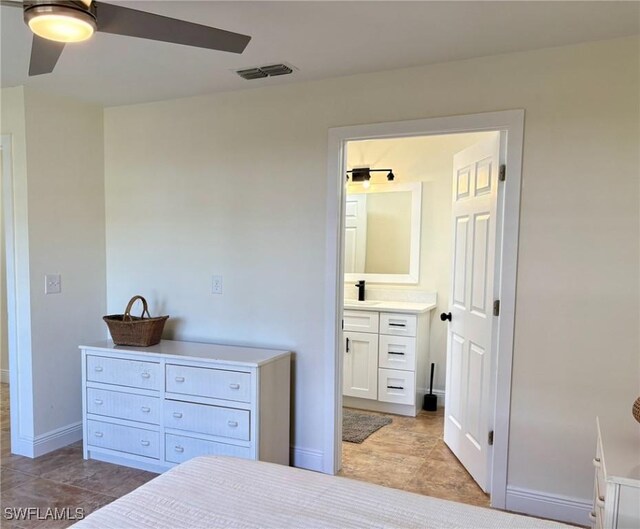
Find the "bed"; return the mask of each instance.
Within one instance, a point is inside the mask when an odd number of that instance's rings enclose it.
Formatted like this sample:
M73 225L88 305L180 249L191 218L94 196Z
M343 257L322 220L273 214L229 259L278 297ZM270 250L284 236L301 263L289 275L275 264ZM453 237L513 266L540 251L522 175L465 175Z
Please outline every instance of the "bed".
M195 458L170 470L127 495L100 509L74 525L75 529L106 529L153 528L157 529L264 528L284 529L341 528L492 529L557 529L570 527L563 524L433 498L343 478L273 464L226 457L208 456Z

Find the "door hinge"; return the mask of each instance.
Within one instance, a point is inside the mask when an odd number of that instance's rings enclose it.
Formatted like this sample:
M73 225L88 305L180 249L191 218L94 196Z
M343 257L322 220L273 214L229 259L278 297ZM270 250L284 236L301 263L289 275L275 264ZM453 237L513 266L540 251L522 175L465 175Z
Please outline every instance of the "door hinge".
M488 445L491 446L494 444L494 432L492 429L488 434Z
M493 316L499 316L500 314L500 300L495 300L493 303Z
M506 179L506 166L505 164L501 164L499 167L499 181L505 181Z

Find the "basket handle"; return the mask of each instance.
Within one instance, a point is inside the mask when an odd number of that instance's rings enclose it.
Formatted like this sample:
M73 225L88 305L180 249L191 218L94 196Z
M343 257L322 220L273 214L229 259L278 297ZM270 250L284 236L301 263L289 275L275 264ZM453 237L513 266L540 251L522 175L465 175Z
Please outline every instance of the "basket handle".
M123 318L123 321L131 320L131 310L135 302L138 300L142 301L143 308L140 318L144 318L145 312L149 318L151 317L148 308L147 302L145 298L139 295L135 295L137 296L133 296L127 305Z

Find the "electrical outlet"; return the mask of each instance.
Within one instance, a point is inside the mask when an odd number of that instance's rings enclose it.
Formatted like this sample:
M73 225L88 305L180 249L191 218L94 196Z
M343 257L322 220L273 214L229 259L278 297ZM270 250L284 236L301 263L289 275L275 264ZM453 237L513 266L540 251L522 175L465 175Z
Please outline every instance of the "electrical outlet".
M219 275L216 275L212 276L212 294L221 294L223 293L222 282L223 277Z
M54 294L61 293L61 276L58 274L45 274L45 294Z

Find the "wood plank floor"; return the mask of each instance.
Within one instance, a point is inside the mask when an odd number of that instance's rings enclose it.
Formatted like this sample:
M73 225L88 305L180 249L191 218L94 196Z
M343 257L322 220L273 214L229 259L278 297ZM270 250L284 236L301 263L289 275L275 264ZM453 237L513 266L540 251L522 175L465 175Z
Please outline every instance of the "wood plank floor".
M421 411L416 418L385 414L376 414L392 418L392 423L375 432L361 444L343 442L343 467L339 475L359 480L453 501L487 507L489 506L489 496L483 492L444 443L443 438L444 413L442 407L436 412Z

